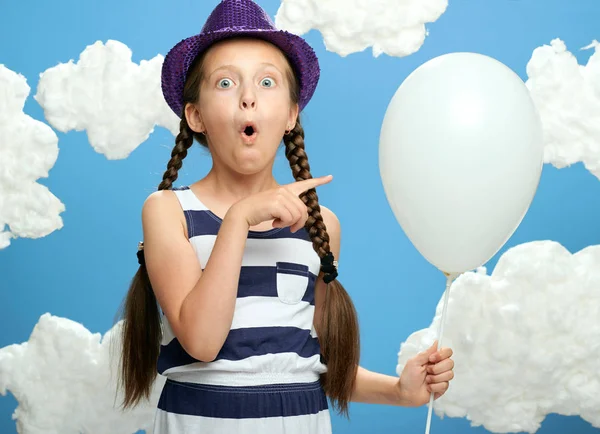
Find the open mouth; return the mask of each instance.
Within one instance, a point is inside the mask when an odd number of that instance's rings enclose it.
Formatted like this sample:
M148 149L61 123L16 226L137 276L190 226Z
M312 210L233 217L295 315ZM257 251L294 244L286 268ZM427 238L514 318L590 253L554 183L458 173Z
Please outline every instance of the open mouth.
M246 137L253 137L257 132L257 130L254 124L250 123L249 123L245 125L242 131L242 135Z

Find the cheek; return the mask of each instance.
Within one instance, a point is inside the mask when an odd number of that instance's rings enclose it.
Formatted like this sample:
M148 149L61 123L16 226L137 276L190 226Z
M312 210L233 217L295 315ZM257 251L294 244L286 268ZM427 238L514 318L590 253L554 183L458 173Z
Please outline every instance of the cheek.
M282 86L276 89L264 89L260 95L262 101L267 104L275 110L281 112L282 109L286 109L285 114L287 114L289 109L291 105L290 96L289 90L285 87Z
M213 98L211 98L211 104L203 104L200 108L202 118L205 124L208 128L213 127L214 133L221 133L225 130L222 128L218 128L231 121L232 117L232 102L230 101L232 98L225 95L220 95Z
M277 106L273 106L273 110L270 110L269 119L271 119L272 131L278 134L283 134L284 130L286 130L287 126L290 121L290 108L288 104L281 104Z

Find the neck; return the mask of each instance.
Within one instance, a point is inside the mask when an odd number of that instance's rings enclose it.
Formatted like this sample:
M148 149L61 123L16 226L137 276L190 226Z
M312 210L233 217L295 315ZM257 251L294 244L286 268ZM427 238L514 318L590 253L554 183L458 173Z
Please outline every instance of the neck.
M212 188L215 193L222 198L228 198L231 200L236 201L257 193L270 189L275 188L279 185L273 176L272 171L272 167L265 168L265 170L259 173L250 175L246 175L231 171L224 167L216 167L213 165L205 180Z

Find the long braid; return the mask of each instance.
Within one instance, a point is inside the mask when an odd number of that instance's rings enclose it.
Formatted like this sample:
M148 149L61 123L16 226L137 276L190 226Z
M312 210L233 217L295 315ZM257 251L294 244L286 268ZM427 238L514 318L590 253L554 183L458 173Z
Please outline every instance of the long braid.
M325 224L322 217L316 189L313 188L306 191L300 197L306 205L308 209L308 218L305 226L313 243L314 248L318 255L322 258L330 252L329 239ZM305 149L304 138L304 130L299 120L289 135L284 138L284 142L286 146L286 156L289 161L293 176L296 181L311 179L312 175L310 171L310 167Z
M185 115L182 115L180 123L180 131L175 139L176 143L171 152L171 157L167 165L167 168L163 175L163 178L158 187L158 190L167 190L172 189L173 184L178 177L178 173L183 164L183 159L187 156L189 148L193 145L194 137L196 137L200 140L202 140L203 135L195 133L189 126ZM143 242L139 242L139 247L138 258L142 264L145 260L143 254Z
M138 246L138 259L140 266L132 280L123 308L122 314L124 318L121 337L122 345L120 360L120 374L118 380L119 385L124 391L123 408L134 407L142 398L149 399L152 385L156 377L158 360L162 335L161 318L156 297L152 289L145 263L143 241ZM176 138L176 143L171 153L171 158L157 190L171 189L189 149L193 143L195 135L187 123L186 117L182 116L180 124L180 131Z
M351 298L336 277L338 272L333 266L333 278L331 272L330 264L320 267L326 273L323 280L327 283L327 289L319 334L319 341L323 358L327 366L327 372L321 375L321 382L325 391L341 414L348 415L348 407L354 387L360 352L360 343L357 314ZM300 196L307 207L308 217L305 227L312 241L314 249L322 261L331 256L330 239L321 212L316 189L310 189ZM288 159L294 179L298 181L312 178L305 148L303 128L299 119L290 134L284 136L285 154Z
M176 143L171 153L171 158L167 164L167 168L163 175L163 178L157 189L162 190L171 189L173 184L178 177L178 172L181 168L183 163L183 159L187 156L188 150L193 144L194 137L193 132L189 127L185 116L182 116L180 123L180 131L176 138Z

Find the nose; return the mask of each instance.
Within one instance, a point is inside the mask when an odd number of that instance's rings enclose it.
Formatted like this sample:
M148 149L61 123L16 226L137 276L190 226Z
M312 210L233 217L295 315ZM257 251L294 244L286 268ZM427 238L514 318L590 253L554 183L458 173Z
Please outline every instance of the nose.
M247 87L247 88L243 90L240 100L240 108L243 110L254 110L256 107L256 97L255 93L251 89Z

